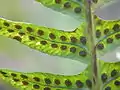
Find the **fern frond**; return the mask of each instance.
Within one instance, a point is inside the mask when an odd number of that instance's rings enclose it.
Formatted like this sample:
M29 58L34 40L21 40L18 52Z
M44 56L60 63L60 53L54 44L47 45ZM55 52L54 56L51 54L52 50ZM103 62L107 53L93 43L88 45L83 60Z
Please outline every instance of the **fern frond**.
M39 51L50 55L54 55L68 58L81 61L85 63L88 63L89 58L89 54L86 48L86 39L83 33L83 30L81 26L81 28L77 28L75 31L71 32L66 32L64 31L51 28L48 28L31 24L19 22L15 22L11 21L1 18L0 19L0 35L16 40L25 45L36 50L40 50Z

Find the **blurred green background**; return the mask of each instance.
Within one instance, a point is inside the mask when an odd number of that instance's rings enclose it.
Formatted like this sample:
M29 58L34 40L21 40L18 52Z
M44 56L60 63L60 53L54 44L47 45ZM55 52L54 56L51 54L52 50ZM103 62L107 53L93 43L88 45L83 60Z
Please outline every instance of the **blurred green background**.
M0 42L1 40L0 47L0 68L5 68L19 71L26 72L47 72L51 73L69 75L78 74L79 72L84 70L87 65L82 64L79 62L63 58L50 56L39 52L35 50L29 48L23 45L16 41L0 36ZM59 13L54 11L47 8L46 8L33 0L0 0L0 17L5 17L3 18L9 19L14 21L27 22L42 26L45 26L65 30L71 31L76 28L79 24L79 22L74 19L70 17ZM115 0L117 1L110 5L102 8L96 9L95 13L105 19L118 19L120 16L120 2L119 0ZM101 57L104 60L111 60L109 61L118 60L120 59L116 57L116 51L119 57L119 53L120 49L116 49L115 51L108 53L105 56ZM0 82L0 90L14 90L11 86L5 83L1 81ZM108 56L112 58L110 58L108 59Z

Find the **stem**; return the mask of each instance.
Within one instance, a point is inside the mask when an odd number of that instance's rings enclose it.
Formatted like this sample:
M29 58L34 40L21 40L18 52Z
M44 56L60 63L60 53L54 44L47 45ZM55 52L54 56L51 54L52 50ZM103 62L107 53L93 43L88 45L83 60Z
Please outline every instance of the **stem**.
M96 55L96 51L95 38L94 23L94 15L92 15L91 6L91 0L85 0L86 12L86 16L87 20L86 18L87 24L87 28L86 33L88 44L88 50L90 51L91 57L91 72L92 72L91 76L92 80L91 78L92 81L92 85L93 84L92 90L100 90L100 87L98 73L98 68Z

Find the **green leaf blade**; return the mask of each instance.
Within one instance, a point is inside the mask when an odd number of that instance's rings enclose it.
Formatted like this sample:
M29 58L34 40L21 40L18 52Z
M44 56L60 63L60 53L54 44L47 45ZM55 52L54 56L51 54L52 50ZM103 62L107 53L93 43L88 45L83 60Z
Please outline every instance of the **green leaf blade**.
M49 88L51 90L57 90L55 89L64 90L74 90L78 89L83 90L81 89L86 88L86 90L89 90L87 85L85 83L87 79L88 81L88 73L89 72L85 71L78 75L69 76L59 75L52 74L46 73L35 72L33 73L28 73L18 72L10 70L5 69L1 69L0 72L0 78L2 79L13 86L14 87L19 88L21 90L48 90L47 88Z
M106 88L110 88L110 90L115 90L119 90L120 89L120 62L112 63L108 63L101 61L100 62L100 67L99 68L100 74L99 78L101 79L101 88L104 90L109 90L109 89ZM118 81L119 83L119 85L117 85L116 86L115 81Z
M37 0L35 1L39 2L46 7L50 8L51 9L59 12L63 14L67 15L76 19L77 21L78 19L80 23L81 22L85 21L85 12L84 8L85 10L84 3L83 5L84 0L80 0L78 4L78 2L73 0L74 1L70 0Z
M10 38L11 38L18 41L23 44L31 48L47 54L52 55L63 57L64 57L76 60L82 61L84 63L89 63L89 55L85 47L86 41L84 35L83 37L82 27L76 29L75 31L71 32L67 32L60 30L50 28L42 27L31 24L23 23L19 22L15 22L7 20L0 18L0 27L1 27L0 31L0 35ZM84 40L81 40L82 39Z
M116 21L110 21L100 20L98 17L96 20L96 36L97 40L96 38L97 43L96 41L97 46L96 44L98 55L100 55L101 56L110 51L115 49L120 46L120 42L119 44L120 40L120 20Z
M108 84L103 88L105 89L110 88L112 90L119 90L120 88L120 75L119 77L114 80L113 80Z

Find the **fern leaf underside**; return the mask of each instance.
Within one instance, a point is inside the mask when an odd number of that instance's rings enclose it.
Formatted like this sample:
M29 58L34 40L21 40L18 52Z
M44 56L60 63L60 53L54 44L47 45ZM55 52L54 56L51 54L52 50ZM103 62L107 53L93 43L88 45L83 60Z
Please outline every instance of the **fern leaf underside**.
M88 81L87 74L88 76L88 72L86 71L85 71L82 73L78 75L68 76L61 75L57 75L46 73L35 72L33 73L24 73L13 71L8 70L4 69L1 69L0 72L0 77L7 82L11 84L15 87L20 89L21 90L74 90L78 88L85 88L89 87L85 85L87 84L84 84L87 79Z
M23 44L36 50L38 50L45 53L52 55L56 55L58 56L65 57L81 61L85 63L89 63L89 55L85 46L86 44L86 38L83 33L83 27L79 28L72 32L67 32L60 30L50 28L42 27L31 24L16 22L11 21L0 18L0 35L3 36L10 38L11 38L18 41Z
M109 51L110 51L116 48L120 45L119 41L120 39L120 20L114 21L108 21L100 19L98 18L100 17L95 16L95 24L96 22L95 26L96 40L97 47L96 45L97 49L97 51L99 55L99 56L103 55ZM85 22L85 14L82 13L85 13L85 9L84 2L83 0L78 1L74 0L51 0L47 1L49 0L36 0L36 1L41 3L42 4L46 7L51 8L49 9L55 10L59 12L67 15L72 17L76 19L76 17L73 16L75 16L80 17L78 18L84 17L82 22L86 23ZM108 3L109 2L111 2L111 0L104 0L102 1L98 0L94 0L95 2L97 1L97 4L102 4L101 6ZM74 8L75 9L77 5L78 5L82 6L79 8L81 8L81 12L77 13L74 12ZM70 7L66 8L64 7L66 3L69 3ZM81 19L77 19L77 20L81 21ZM74 13L76 15L71 15ZM60 2L58 3L57 1L58 1ZM94 6L93 4L93 6L92 9Z
M97 47L96 45L97 49L97 52L101 55L99 56L103 55L108 52L114 49L115 49L120 46L120 42L119 44L120 40L120 20L114 21L106 21L98 19L96 19L96 39L97 43L96 41Z
M43 5L44 5L44 6L56 11L66 15L69 15L71 17L75 18L75 19L80 21L81 22L85 21L85 11L84 0L79 0L78 2L74 0L34 0L36 1Z
M61 75L57 75L46 73L35 72L33 73L26 73L13 71L5 69L1 69L0 71L0 75L1 79L2 79L7 82L11 84L15 87L20 89L21 90L79 90L77 89L83 90L81 89L86 90L84 89L90 90L92 87L92 83L90 79L90 73L88 72L89 70L87 69L81 73L77 75L67 76ZM120 63L105 63L100 61L100 73L99 77L101 82L100 85L103 90L119 90L120 86ZM106 88L110 88L111 89L106 89Z
M87 50L87 40L84 34L85 26L85 12L84 10L85 8L83 4L83 0L79 1L79 3L73 1L76 1L74 0L36 0L49 8L53 9L64 14L66 14L72 16L77 19L80 18L80 21L82 21L82 24L72 32L68 32L51 28L48 28L31 24L27 23L17 22L10 21L2 18L0 18L0 35L3 36L14 39L27 46L34 49L51 55L55 55L81 61L85 63L86 63L90 62L89 57L89 53ZM68 76L51 74L47 73L36 72L32 73L26 73L20 72L4 69L0 69L0 78L9 83L15 87L20 89L21 90L86 90L84 89L90 90L92 86L93 88L90 78L91 73L90 73L88 68L92 66L90 64L87 69L81 73L77 75ZM95 30L96 28L96 36L97 52L101 55L105 54L105 53L114 48L119 46L120 34L120 21L108 21L100 20L99 18L95 18L96 25ZM112 63L106 63L102 61L98 61L100 62L99 66L99 71L100 87L104 90L119 90L120 88L120 62Z

